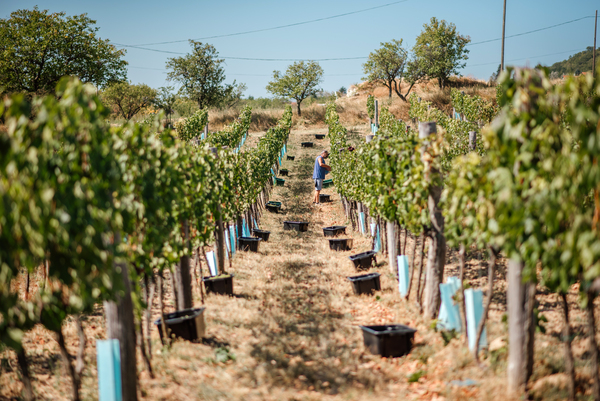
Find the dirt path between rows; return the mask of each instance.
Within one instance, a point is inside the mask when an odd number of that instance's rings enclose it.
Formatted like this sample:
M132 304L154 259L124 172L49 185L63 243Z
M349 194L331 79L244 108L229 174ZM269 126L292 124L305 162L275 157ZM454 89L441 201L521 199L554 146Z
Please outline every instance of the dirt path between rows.
M474 364L470 355L458 340L453 340L446 347L440 335L429 328L431 323L422 319L413 300L406 302L398 296L397 283L383 256L378 256L379 264L371 270L381 273L382 290L373 295L355 296L347 277L358 274L347 256L371 249L371 239L347 229L348 236L354 239L353 250L345 252L330 251L321 227L347 224L338 195L333 187L322 191L332 196L332 202L318 206L312 206L313 186L311 178L314 160L323 148L328 148L328 140L314 140L314 134L324 130L292 131L288 145L288 155L295 155L295 161L284 160L282 166L290 171L283 187L274 187L270 199L284 203L280 214L264 213L260 228L272 232L269 241L260 244L259 253L238 252L232 262L235 297L210 295L205 298L207 337L201 344L177 340L170 349L161 347L157 329L152 329L152 362L156 378L151 378L139 359L140 395L145 400L307 400L492 399L503 389L504 381L495 377L503 371L502 358L495 362L487 360L485 370ZM26 335L25 344L32 365L34 388L39 399L68 399L71 384L62 367L56 343L49 333L38 327ZM417 329L414 348L409 356L388 359L370 354L364 347L360 324L402 323ZM97 383L95 339L105 339L104 322L101 308L94 314L83 318L88 341L82 391L82 399L97 399ZM0 399L13 399L21 389L12 351L1 352ZM308 232L283 231L284 220L309 221ZM77 342L74 324L70 320L65 329L69 349L75 355ZM478 386L454 387L448 382L467 378L477 380ZM489 337L495 338L504 329L501 322L488 326ZM171 290L167 288L167 311L174 311ZM194 306L201 306L199 289L194 283ZM365 132L353 129L348 136L358 141ZM315 148L300 148L302 141L314 141ZM248 147L258 139L260 133L249 136ZM153 305L153 320L159 317L156 299Z

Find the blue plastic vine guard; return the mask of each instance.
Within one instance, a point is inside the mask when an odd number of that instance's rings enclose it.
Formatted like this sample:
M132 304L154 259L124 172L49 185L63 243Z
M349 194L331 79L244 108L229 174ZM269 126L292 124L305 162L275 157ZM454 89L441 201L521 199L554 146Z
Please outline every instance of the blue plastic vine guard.
M483 295L481 290L468 289L464 291L465 295L467 326L468 345L470 350L474 351L476 344L475 345L477 328L482 318L483 312ZM479 344L480 349L487 346L486 330L484 329Z
M235 227L234 225L230 225L228 231L229 229L229 233L230 245L232 250L232 254L235 254L236 250L236 242L235 237L236 239L235 231Z
M245 218L242 221L242 236L247 237L251 237L251 235L250 231L248 227L248 225Z
M219 275L216 258L215 252L214 251L210 251L206 253L206 257L208 262L210 275L215 276Z
M363 234L364 235L366 231L365 226L365 216L364 212L359 212L359 223L361 234Z
M457 292L460 288L460 280L456 277L448 277L447 282L439 285L440 289L441 301L442 301L438 318L438 328L442 330L451 330L462 331L462 326L460 316L459 304L455 302L454 297Z
M119 340L115 339L107 340L96 340L97 360L99 401L122 401L121 365L120 350Z
M408 257L405 255L398 255L397 258L398 269L399 285L399 291L402 296L406 296L408 291L409 281L409 274Z
M224 231L224 238L227 250L230 252L232 252L230 245L229 231L226 228Z
M375 230L374 241L374 246L373 250L378 253L379 252L380 252L382 248L380 232L379 225L377 225Z

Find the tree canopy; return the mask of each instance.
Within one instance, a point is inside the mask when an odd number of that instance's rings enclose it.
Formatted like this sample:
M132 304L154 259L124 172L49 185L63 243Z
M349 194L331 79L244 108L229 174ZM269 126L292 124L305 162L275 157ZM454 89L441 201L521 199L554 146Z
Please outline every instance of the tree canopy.
M420 76L413 74L404 74L408 71L413 72L415 68L406 68L409 66L408 53L402 46L403 39L380 43L381 47L370 53L368 60L363 66L363 72L367 75L364 79L372 83L382 83L389 89L389 97L392 98L392 89L402 100L406 101L406 97ZM410 86L404 95L401 91L401 81L404 76L410 82Z
M64 12L50 13L46 10L40 10L36 7L32 10L18 10L12 13L8 19L0 19L0 87L7 92L24 92L42 94L53 93L60 78L64 76L77 76L81 81L92 83L98 87L103 87L111 82L125 80L127 61L123 60L125 50L117 50L109 41L95 36L99 28L94 26L96 22L84 14L77 16L66 16Z
M170 58L167 62L166 67L171 70L167 75L167 79L181 84L180 93L196 101L200 109L211 106L216 107L227 106L239 99L245 89L244 83L237 85L235 81L231 84L225 84L224 60L218 58L218 52L214 46L197 41L189 40L194 52L185 56Z
M552 64L549 68L550 72L555 72L559 74L559 76L565 74L575 74L576 71L583 72L592 71L593 55L593 46L588 46L584 51L571 55L568 59ZM596 60L597 68L600 67L600 59L597 52L597 58Z
M273 80L269 82L266 88L268 92L280 97L289 98L296 100L298 115L301 116L301 102L305 99L310 96L316 95L320 90L318 86L322 80L323 70L321 66L316 61L301 61L294 63L287 68L286 72L283 76L280 71L273 71Z
M139 84L135 85L127 82L121 82L110 85L107 89L103 91L102 96L103 101L117 114L123 117L124 119L129 120L136 114L140 112L143 108L153 104L156 98L157 94L156 90L144 84Z
M173 92L174 88L170 86L165 87L161 87L157 92L157 94L153 102L154 105L165 112L167 122L170 122L170 117L174 112L175 105L177 100L177 95Z
M437 79L440 87L443 88L452 74L459 75L459 70L465 67L469 51L465 46L470 42L470 38L459 34L455 25L444 20L439 20L432 16L429 24L424 24L424 29L419 35L413 48L415 68L421 71L429 77Z

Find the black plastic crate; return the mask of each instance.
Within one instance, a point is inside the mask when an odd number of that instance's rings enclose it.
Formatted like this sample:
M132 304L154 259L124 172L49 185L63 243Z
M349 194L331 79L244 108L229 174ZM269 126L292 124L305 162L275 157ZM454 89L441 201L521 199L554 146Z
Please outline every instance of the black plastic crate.
M325 138L325 134L315 134L315 138L318 140L326 139Z
M319 199L320 202L322 203L327 202L331 202L331 195L327 194L320 194Z
M323 228L323 232L325 237L333 237L339 235L346 234L346 226L331 226L329 227L325 227Z
M241 251L245 251L258 252L259 244L262 240L261 238L249 237L239 237L238 240L238 249Z
M171 337L176 337L191 341L196 341L202 339L205 334L205 324L204 315L205 307L200 308L194 308L165 314L165 323L170 332ZM160 338L163 343L162 321L160 317L154 323L158 329Z
M392 324L389 325L360 326L363 332L364 345L372 354L379 355L383 357L400 357L406 355L411 351L416 330L407 326L399 324Z
M336 239L329 239L329 246L331 250L338 251L348 251L352 249L353 244L353 240L352 238L340 239L334 238Z
M284 221L284 230L293 230L301 232L306 232L308 229L308 222L285 221Z
M212 277L203 277L202 281L203 281L207 294L211 293L223 295L233 295L233 274L229 274L225 275Z
M357 269L367 269L371 267L373 263L377 263L376 260L376 251L368 251L365 252L349 256L349 258Z
M314 144L312 143L314 142L301 142L301 146L304 148L312 148Z
M278 213L281 208L282 204L281 202L269 201L265 206L267 210L271 212Z
M268 241L270 235L270 231L255 229L253 229L252 232L255 237L262 239L262 241Z
M286 159L290 161L294 161L295 160L295 156L292 156L288 155L287 154Z
M348 276L348 280L352 283L354 292L357 295L366 294L370 294L376 291L381 291L380 278L380 273L376 273L372 273L349 277Z
M283 176L288 176L289 174L289 170L285 169L280 169L279 172L280 175Z

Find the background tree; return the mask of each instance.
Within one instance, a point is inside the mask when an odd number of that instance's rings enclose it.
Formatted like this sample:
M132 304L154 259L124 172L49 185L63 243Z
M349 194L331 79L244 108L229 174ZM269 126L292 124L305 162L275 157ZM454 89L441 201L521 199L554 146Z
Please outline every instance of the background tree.
M233 84L229 85L225 85L225 90L223 99L221 105L222 108L232 108L239 104L242 98L243 94L247 88L246 83L241 83L236 85L236 81L234 80Z
M300 61L288 66L284 76L278 71L273 71L273 80L269 82L266 88L269 92L277 96L294 99L297 103L298 116L301 116L301 102L309 96L316 95L319 90L318 85L322 81L323 71L322 67L316 61Z
M232 85L224 85L225 75L223 64L224 60L218 58L218 53L214 46L196 41L190 40L193 50L192 54L181 57L170 58L167 62L166 67L171 70L167 76L168 80L177 82L181 84L180 93L196 101L200 109L212 106L221 106L225 100L235 95L237 90L244 90L246 86L236 85L235 80Z
M363 70L367 77L363 78L371 83L381 83L387 87L389 91L389 98L392 98L392 89L404 102L417 80L410 80L410 86L404 96L401 92L401 84L408 62L408 53L402 46L403 39L380 43L382 47L369 54L368 61L363 66ZM411 69L411 71L416 71L416 69Z
M152 104L155 100L157 95L157 91L144 84L135 85L125 82L120 82L110 85L102 94L102 98L106 105L110 107L116 114L123 117L124 119L129 120L144 108Z
M95 36L99 28L94 26L96 22L84 14L77 16L65 16L64 12L48 14L48 10L40 11L37 7L32 10L18 10L12 13L8 19L0 19L0 85L7 92L24 92L42 94L53 93L60 78L66 75L75 76L84 82L89 82L101 88L111 82L125 80L127 61L122 59L126 51L117 49L107 41Z
M174 110L178 113L180 117L188 117L194 114L199 109L195 101L185 98L177 96L174 105Z
M429 24L424 24L424 29L417 38L413 50L417 69L423 71L429 78L437 78L440 88L444 88L450 76L454 74L459 75L459 70L465 67L469 51L466 46L470 41L470 37L460 35L453 23L448 23L444 20L439 21L434 17L432 17Z
M153 102L154 105L165 112L166 122L170 122L170 116L174 113L174 109L177 97L173 91L174 88L170 86L166 87L162 87L158 89L156 96Z
M568 59L554 63L549 67L550 73L557 72L559 78L564 74L573 74L576 70L583 71L591 71L593 62L593 46L588 46L585 50L569 56ZM596 69L600 68L600 58L596 56Z
M499 64L497 69L490 77L489 81L493 83L496 83L500 75L501 71L501 64Z

